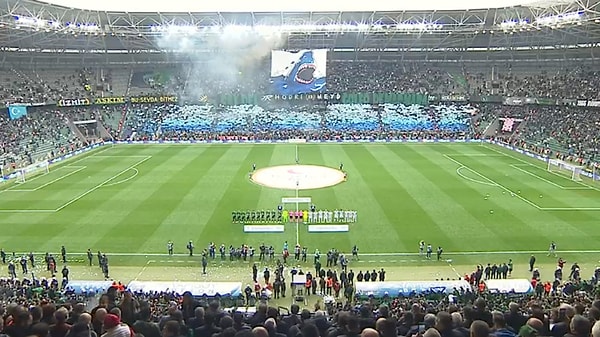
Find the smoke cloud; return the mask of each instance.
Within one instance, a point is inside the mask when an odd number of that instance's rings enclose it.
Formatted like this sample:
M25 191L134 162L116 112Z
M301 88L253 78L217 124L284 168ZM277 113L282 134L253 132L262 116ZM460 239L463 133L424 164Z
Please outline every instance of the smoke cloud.
M158 38L157 44L162 49L175 51L188 61L182 68L180 74L187 82L184 92L178 93L185 99L195 100L207 95L234 92L247 92L251 90L255 90L268 83L270 54L272 50L280 49L284 46L287 36L281 32L253 29L237 26L226 26L215 29L210 29L186 32L176 31L162 33Z

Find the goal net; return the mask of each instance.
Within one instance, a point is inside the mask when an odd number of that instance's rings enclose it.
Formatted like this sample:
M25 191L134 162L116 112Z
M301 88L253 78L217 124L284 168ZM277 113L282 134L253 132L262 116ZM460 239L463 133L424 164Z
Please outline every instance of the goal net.
M29 180L34 176L36 176L49 173L49 161L40 161L42 162L35 163L23 168L19 169L18 172L17 183L24 183Z
M582 181L580 175L584 168L583 166L574 165L574 164L557 159L548 159L548 171L551 172L559 173L567 175L572 179L570 180L578 181Z

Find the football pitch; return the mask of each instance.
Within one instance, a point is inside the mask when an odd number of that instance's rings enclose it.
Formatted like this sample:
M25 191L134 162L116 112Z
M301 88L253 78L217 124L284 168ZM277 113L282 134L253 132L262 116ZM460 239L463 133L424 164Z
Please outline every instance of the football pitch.
M347 253L357 244L365 269L387 266L391 268L416 267L431 271L431 275L442 275L436 269L448 271L448 277L470 272L477 263L503 263L513 258L515 265L528 263L530 254L535 254L542 265L551 270L556 258L546 256L549 242L556 241L560 255L570 262L578 261L586 278L600 258L600 185L587 179L572 181L568 173L548 172L544 163L491 144L445 144L234 144L202 145L124 145L106 146L50 167L49 173L30 177L23 183L7 182L0 186L0 245L6 252L58 252L61 245L66 245L71 265L85 267L84 252L89 249L108 253L112 266L131 278L174 278L167 267L197 268L200 259L187 257L186 243L192 239L198 252L212 242L238 247L245 243L256 248L262 243L274 246L279 257L284 241L308 247L310 263L315 247L323 253L332 247ZM276 209L283 197L293 197L296 191L268 188L251 182L249 176L253 163L258 169L281 165L295 165L296 145L300 164L337 168L342 162L348 180L332 187L299 191L300 197L310 197L318 209L345 209L358 211L358 218L345 233L309 233L305 225L286 224L284 233L244 233L242 224L232 224L231 211ZM420 240L444 248L443 261L427 261L417 254ZM228 278L227 268L245 267L215 260L210 264L223 270L214 278ZM167 240L175 242L176 257L165 256ZM409 276L399 268L392 276L401 279ZM156 266L162 268L152 275L141 275Z

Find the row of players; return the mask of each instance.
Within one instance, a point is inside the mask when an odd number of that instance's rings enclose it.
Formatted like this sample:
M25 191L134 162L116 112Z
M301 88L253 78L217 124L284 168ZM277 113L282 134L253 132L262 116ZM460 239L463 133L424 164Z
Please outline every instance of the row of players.
M232 211L232 223L278 223L282 222L282 212L277 210L249 210L245 211Z
M347 223L356 222L356 217L358 213L355 211L350 211L338 210L332 211L322 210L320 211L290 211L289 214L290 221L296 221L301 220L305 223ZM285 221L285 210L283 215Z
M330 211L325 210L313 211L301 210L297 211L279 210L249 210L245 211L236 211L232 212L232 223L279 223L296 222L301 221L305 223L352 223L357 221L357 211L340 210Z

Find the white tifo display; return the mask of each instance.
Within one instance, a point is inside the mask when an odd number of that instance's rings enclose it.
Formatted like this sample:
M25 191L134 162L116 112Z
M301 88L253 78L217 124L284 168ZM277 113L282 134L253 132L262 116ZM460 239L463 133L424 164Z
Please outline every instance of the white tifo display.
M580 174L584 168L583 166L579 166L562 160L556 159L548 159L548 172L559 172L568 173L573 181L582 181Z
M16 182L23 183L30 179L31 177L36 176L41 174L45 174L49 173L49 161L43 161L41 162L35 163L23 168L19 169L19 173L18 178Z

